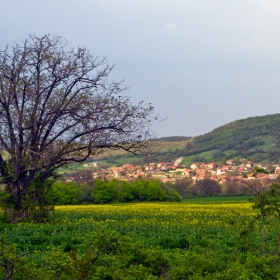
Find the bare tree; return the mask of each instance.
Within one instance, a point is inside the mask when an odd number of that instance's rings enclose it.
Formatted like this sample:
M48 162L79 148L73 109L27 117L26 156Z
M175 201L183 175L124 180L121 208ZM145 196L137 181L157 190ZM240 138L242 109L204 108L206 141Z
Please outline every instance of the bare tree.
M30 34L27 39L20 44L16 44L0 52L0 169L1 183L5 184L10 195L10 210L18 211L15 220L28 215L30 202L26 199L32 194L40 192L39 184L54 174L55 170L69 162L81 162L85 160L91 155L96 155L107 149L122 149L136 153L146 153L149 148L154 137L149 128L151 123L154 119L153 107L149 104L139 103L134 105L128 97L122 95L123 91L127 89L122 82L108 82L108 76L114 67L107 64L106 58L95 57L85 48L67 49L67 41L58 36L45 35L42 39Z

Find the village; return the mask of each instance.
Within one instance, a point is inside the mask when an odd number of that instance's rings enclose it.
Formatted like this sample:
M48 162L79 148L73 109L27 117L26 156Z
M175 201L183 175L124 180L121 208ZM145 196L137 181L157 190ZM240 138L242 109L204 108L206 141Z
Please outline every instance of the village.
M266 180L272 180L276 179L280 172L280 164L255 164L251 161L247 161L244 159L231 159L227 160L226 165L222 166L214 162L206 163L194 163L188 166L181 164L184 157L180 157L173 162L166 162L150 163L143 166L130 164L128 163L124 164L120 167L112 167L105 169L101 169L92 173L93 178L108 180L115 178L126 181L132 180L137 178L152 179L156 179L164 182L173 182L188 177L192 179L193 183L208 178L220 183L226 182L227 178L238 180L253 180L257 179L261 181ZM90 163L88 164L84 164L84 167L97 167L98 163ZM256 169L262 170L264 172L256 172Z

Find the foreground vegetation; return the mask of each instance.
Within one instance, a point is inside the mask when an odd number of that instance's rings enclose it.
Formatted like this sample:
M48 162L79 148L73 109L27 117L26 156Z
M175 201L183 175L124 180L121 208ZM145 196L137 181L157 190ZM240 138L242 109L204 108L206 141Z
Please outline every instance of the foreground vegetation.
M258 211L252 209L252 203L223 203L220 198L214 198L206 203L195 203L195 199L190 203L142 203L103 205L73 206L57 206L55 211L53 220L44 224L24 223L12 225L1 224L2 235L7 239L2 239L1 258L3 264L3 256L13 260L14 270L14 279L279 279L280 275L279 256L277 239L279 232L279 227L272 222L266 224L265 247L262 251L262 221L258 219ZM1 277L5 279L6 272L3 268Z

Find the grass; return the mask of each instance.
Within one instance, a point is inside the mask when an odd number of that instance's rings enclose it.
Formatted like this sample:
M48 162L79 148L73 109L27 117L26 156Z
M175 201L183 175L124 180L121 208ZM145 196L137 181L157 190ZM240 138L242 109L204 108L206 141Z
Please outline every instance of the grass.
M248 199L252 196L215 196L213 197L206 197L192 198L184 199L183 202L186 203L211 204L215 204L234 203L244 203L248 201Z
M213 161L213 156L212 158L213 152L216 150L211 150L213 151L209 151L201 153L196 155L186 156L183 157L182 164L184 164L188 166L189 166L193 163L197 161L196 159L197 157L202 158L204 162L208 162ZM200 160L199 162L201 162Z

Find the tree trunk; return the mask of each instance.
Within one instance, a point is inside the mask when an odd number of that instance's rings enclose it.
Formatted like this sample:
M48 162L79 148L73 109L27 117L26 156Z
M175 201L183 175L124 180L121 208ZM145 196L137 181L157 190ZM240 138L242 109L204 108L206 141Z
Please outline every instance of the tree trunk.
M26 193L26 187L27 189L26 183L21 183L17 182L10 185L9 187L11 191L12 195L12 203L7 203L4 207L4 211L6 212L7 218L11 223L14 223L19 221L23 221L27 219L29 211L29 203L26 199L24 194Z

